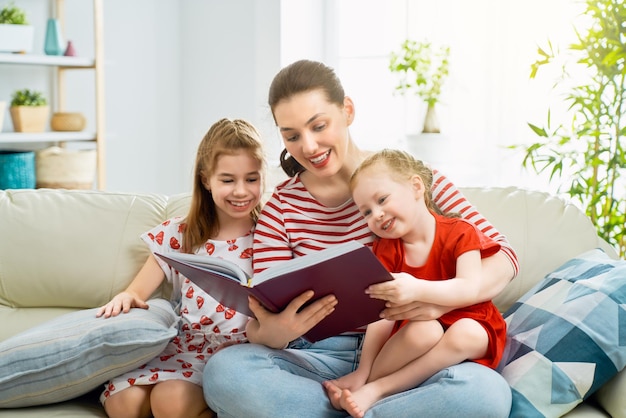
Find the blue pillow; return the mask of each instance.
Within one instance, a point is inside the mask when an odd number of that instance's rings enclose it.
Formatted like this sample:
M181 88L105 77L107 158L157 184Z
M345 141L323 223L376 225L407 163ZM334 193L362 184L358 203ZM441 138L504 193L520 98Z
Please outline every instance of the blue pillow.
M561 416L586 399L626 366L626 261L610 259L601 249L594 249L570 260L546 277L522 297L504 314L507 324L507 344L499 369L511 387L513 398L511 417L526 417L537 416L556 417Z
M128 313L105 319L95 317L98 308L83 310L65 314L16 335L0 343L0 408L22 407L60 402L82 395L102 385L112 378L140 366L162 352L170 339L177 335L178 318L168 301L160 299L149 300L150 309L133 309Z

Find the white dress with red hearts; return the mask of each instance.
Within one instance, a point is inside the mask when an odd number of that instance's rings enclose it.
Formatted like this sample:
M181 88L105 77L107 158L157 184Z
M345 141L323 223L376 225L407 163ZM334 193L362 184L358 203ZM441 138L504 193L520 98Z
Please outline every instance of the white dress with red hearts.
M237 343L246 342L245 327L248 317L220 304L214 299L160 259L156 257L165 274L167 281L173 285L172 302L180 306L181 323L178 335L170 341L164 351L154 359L134 370L117 377L108 382L100 398L102 404L109 397L133 385L151 385L163 381L175 379L186 380L201 386L203 369L210 355L224 342ZM246 235L232 240L222 241L210 240L195 253L223 258L236 263L250 275L252 271L252 230ZM175 217L161 224L141 236L152 252L170 253L180 252L182 236L182 232L186 226L180 217Z

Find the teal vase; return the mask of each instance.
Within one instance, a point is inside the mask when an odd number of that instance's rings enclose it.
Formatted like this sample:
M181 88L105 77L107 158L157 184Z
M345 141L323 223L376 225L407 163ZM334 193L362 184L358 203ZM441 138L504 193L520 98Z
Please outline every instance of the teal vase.
M47 24L47 28L46 33L44 50L47 55L63 55L65 49L62 41L59 23L57 19L49 18Z

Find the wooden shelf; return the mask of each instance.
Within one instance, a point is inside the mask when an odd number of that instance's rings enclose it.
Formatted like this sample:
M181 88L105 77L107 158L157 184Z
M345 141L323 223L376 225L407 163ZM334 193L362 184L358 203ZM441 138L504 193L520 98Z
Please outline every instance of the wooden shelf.
M76 141L95 141L97 137L95 132L84 132L53 132L31 133L22 133L10 132L0 133L0 144L11 143L38 142L53 142Z
M0 53L0 65L35 66L47 66L51 68L56 80L53 85L58 92L56 99L50 106L52 112L64 112L67 93L65 75L67 71L86 69L93 72L95 76L94 92L95 96L95 132L54 132L30 133L8 132L0 133L0 145L7 144L15 145L24 144L26 148L30 147L35 148L38 143L58 143L63 144L73 142L92 142L86 146L95 148L97 155L96 182L98 189L105 190L105 153L104 80L103 65L104 61L103 42L103 0L92 0L93 10L94 57L88 58L84 57L58 56L39 54L24 54ZM53 4L51 17L57 18L60 22L62 28L65 17L65 0L46 0Z
M68 68L93 68L95 65L95 59L80 57L56 56L47 55L25 54L20 54L0 53L0 64L36 65L44 65Z

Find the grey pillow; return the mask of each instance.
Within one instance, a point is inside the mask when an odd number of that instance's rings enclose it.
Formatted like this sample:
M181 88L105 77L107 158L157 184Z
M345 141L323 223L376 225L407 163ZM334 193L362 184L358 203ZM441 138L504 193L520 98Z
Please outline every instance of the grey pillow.
M150 309L133 309L128 313L105 319L96 317L97 308L78 311L66 314L27 330L0 343L0 408L22 407L60 402L82 395L102 385L112 378L140 366L162 352L170 340L177 335L179 318L168 301L161 299L149 300Z

